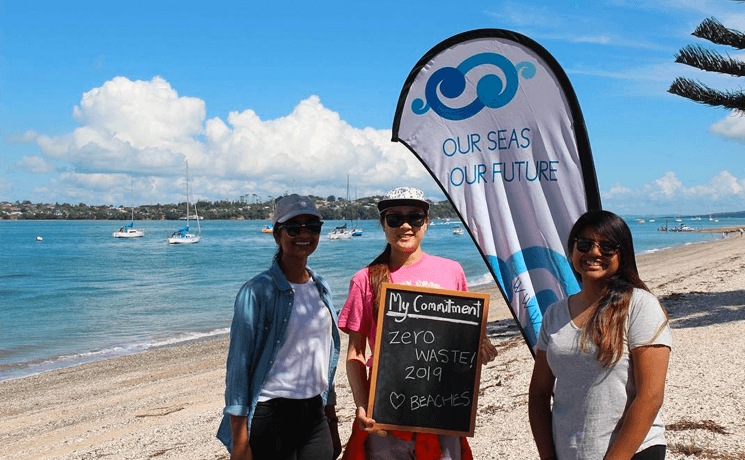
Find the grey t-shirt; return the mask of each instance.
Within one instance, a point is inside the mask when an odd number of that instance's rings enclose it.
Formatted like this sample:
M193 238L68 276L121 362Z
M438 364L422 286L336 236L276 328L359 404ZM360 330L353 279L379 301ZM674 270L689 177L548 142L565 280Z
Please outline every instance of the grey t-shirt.
M581 330L571 321L567 298L550 306L544 316L536 348L546 351L548 363L556 379L552 412L553 436L558 460L601 460L620 430L622 415L637 393L629 351L640 346L659 344L671 347L671 331L664 313L656 297L647 291L635 289L632 294L628 322L628 329L623 357L612 367L604 370L595 360L596 348L590 344L589 353L582 352L580 346ZM665 445L664 426L658 413L650 430L638 451L654 445Z

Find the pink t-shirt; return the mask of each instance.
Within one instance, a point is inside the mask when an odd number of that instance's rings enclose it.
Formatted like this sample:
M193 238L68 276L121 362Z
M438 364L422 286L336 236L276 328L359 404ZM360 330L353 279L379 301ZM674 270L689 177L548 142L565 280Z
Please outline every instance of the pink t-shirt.
M403 266L391 272L391 282L396 284L453 290L467 291L466 277L459 263L455 261L435 256L424 254L420 260L414 264L407 266ZM372 288L369 278L369 268L366 267L356 273L350 283L350 288L347 300L339 315L339 326L341 330L347 333L351 331L359 333L367 337L370 349L374 351L375 341L376 322L373 317L372 303L373 297ZM366 365L371 366L372 361L370 357Z

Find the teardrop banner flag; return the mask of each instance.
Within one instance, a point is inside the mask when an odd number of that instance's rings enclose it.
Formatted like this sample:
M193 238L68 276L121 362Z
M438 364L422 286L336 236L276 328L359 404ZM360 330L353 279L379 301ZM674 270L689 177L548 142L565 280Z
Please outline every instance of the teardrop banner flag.
M393 128L393 141L401 142L424 164L454 207L482 255L533 353L544 312L549 305L581 289L570 265L565 246L569 232L576 219L587 210L601 208L595 170L585 124L574 90L558 62L538 43L518 33L499 29L481 29L456 35L435 46L415 66L406 80L397 105Z

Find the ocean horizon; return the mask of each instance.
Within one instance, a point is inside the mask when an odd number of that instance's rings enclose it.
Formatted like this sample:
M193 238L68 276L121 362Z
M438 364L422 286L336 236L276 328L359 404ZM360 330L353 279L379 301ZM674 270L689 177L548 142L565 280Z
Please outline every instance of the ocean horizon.
M146 230L143 239L113 239L110 232L121 228L122 221L8 220L0 222L0 381L19 378L47 371L184 343L228 335L235 295L243 283L268 267L276 250L272 236L259 231L268 221L201 220L202 240L194 245L167 245L166 236L184 224L177 221L135 221L136 227ZM325 235L343 221L326 221L318 248L308 264L329 282L337 310L343 306L351 276L374 258L385 246L385 238L376 220L349 223L363 230L363 235L349 240L329 240ZM423 242L424 252L460 261L470 287L494 283L491 274L468 234L454 235L452 229L459 221L435 220ZM661 232L656 229L665 223L665 217L643 216L624 216L632 231L637 255L722 238L722 233ZM686 219L683 223L695 228L745 227L745 219L732 218L711 222L705 218L699 221ZM668 217L670 227L679 223Z

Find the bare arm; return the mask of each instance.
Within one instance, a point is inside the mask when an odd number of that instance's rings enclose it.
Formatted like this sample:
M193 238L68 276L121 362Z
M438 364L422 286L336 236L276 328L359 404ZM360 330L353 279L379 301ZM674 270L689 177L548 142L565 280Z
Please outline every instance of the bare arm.
M366 341L364 336L357 332L349 331L349 341L346 365L347 374L356 407L356 419L360 429L367 431L374 431L378 434L384 435L385 431L373 430L375 421L367 416L366 410L368 405L370 385L368 378L365 355L366 347Z
M232 435L232 443L230 460L252 460L253 458L248 440L249 439L247 427L247 417L230 415L230 420Z
M338 458L342 451L342 447L340 438L338 430L338 419L334 405L326 405L325 408L325 414L328 420L331 436L333 448L333 459Z
M605 455L605 459L622 460L631 458L644 440L651 427L664 399L664 388L669 359L670 348L663 345L652 345L635 348L631 352L631 358L636 389L636 394L624 416L619 434L614 443Z
M479 351L480 355L481 363L484 365L494 360L498 356L498 351L492 343L488 337L484 336L481 342Z
M535 362L529 389L529 420L534 439L541 459L555 458L555 449L552 432L551 400L555 378L547 362L546 352L542 350L536 350Z

